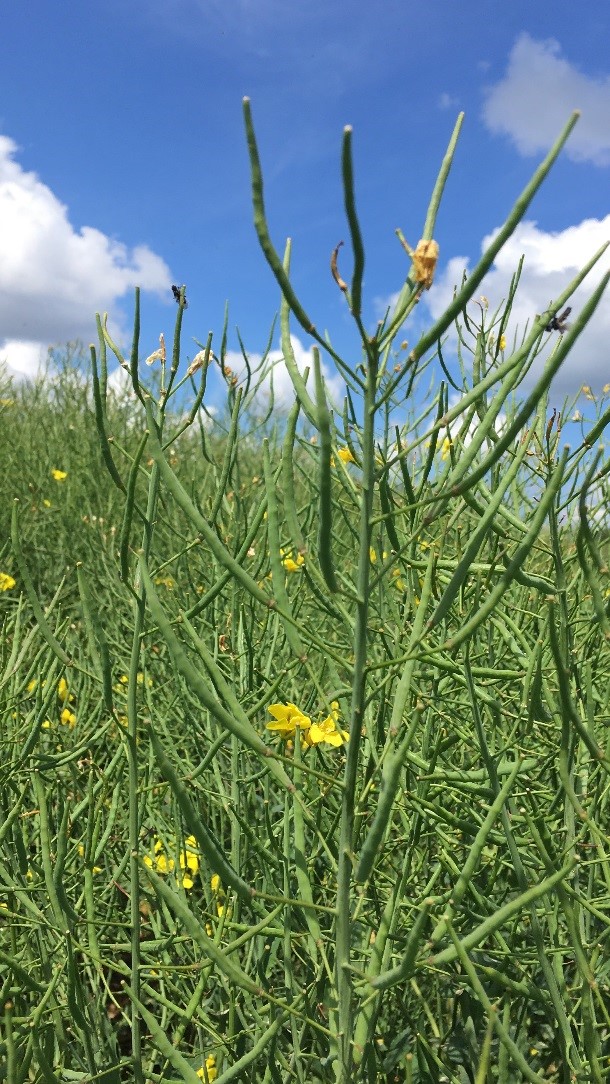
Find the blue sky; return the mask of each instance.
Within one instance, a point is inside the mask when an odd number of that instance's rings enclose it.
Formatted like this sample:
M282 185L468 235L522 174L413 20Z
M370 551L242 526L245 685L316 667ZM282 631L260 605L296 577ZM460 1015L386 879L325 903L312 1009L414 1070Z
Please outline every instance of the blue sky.
M142 286L142 357L156 348L161 330L170 340L175 314L170 283L187 283L184 354L192 357L211 329L219 342L225 302L230 301L230 348L237 351L236 324L251 355L263 351L280 296L254 235L242 111L242 95L250 96L265 178L265 197L272 237L281 252L287 235L293 238L293 282L306 308L340 351L358 361L357 338L329 269L330 251L347 236L340 179L340 150L343 125L352 124L357 201L367 252L364 292L364 318L372 328L388 299L400 289L409 266L393 231L399 226L413 246L419 239L432 184L459 111L465 111L463 131L437 223L440 257L435 284L417 309L420 327L442 310L465 266L474 266L485 238L499 227L527 180L575 107L583 114L565 153L482 289L492 305L501 301L521 253L527 254L516 318L523 323L548 305L598 247L610 238L610 7L605 0L593 0L581 11L561 0L552 5L531 2L371 0L92 0L85 3L29 0L27 15L19 4L4 5L0 106L0 353L14 373L32 374L48 344L95 340L95 310L107 311L119 337L128 343L134 285ZM610 296L606 297L558 381L558 393L567 394L586 382L597 389L610 380ZM295 346L301 366L310 362L310 342L295 324ZM578 292L576 309L610 263L607 256ZM349 276L349 252L342 251L342 271ZM278 389L286 387L279 365Z

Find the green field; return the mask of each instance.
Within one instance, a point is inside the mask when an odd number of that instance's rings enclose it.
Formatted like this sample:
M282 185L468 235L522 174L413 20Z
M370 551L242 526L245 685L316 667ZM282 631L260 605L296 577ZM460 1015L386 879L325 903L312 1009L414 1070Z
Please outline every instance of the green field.
M332 266L361 342L358 362L341 359L317 332L289 283L290 249L280 259L267 234L256 145L246 105L256 225L265 255L282 291L281 336L296 402L285 414L274 404L266 361L239 377L225 366L226 328L206 343L190 376L181 357L182 295L167 356L140 366L138 298L131 356L124 357L99 319L96 347L55 352L51 369L31 385L0 381L0 572L2 761L0 771L0 1079L17 1082L368 1082L604 1081L610 1077L610 615L608 458L601 443L610 418L609 400L589 392L558 410L548 403L552 378L593 313L609 276L590 287L590 300L566 332L544 330L596 260L513 342L504 334L518 284L499 312L488 311L476 288L559 152L566 130L448 311L417 344L401 345L429 271L415 260L395 307L371 336L361 322L363 255L355 209L349 130L342 150L345 201L354 257L350 283ZM291 356L290 319L317 341L307 382ZM317 346L333 359L347 386L345 404L328 402ZM427 245L451 160L451 144L422 231ZM117 356L131 372L130 391L117 395L106 382ZM206 378L214 368L225 381L225 403L209 412ZM445 339L457 329L458 364L447 368ZM561 430L578 411L580 432L568 447Z

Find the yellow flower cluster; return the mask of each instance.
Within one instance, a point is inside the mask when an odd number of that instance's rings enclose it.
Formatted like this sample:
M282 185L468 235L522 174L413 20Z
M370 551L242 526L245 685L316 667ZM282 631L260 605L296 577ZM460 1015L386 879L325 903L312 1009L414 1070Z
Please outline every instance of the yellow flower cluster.
M197 1070L197 1075L204 1081L207 1079L211 1084L216 1078L218 1074L218 1071L216 1067L216 1059L213 1054L205 1058L205 1071L203 1067Z
M154 581L156 586L163 586L170 590L174 588L175 582L171 576L157 576Z
M318 722L314 722L292 703L270 705L268 711L273 717L273 721L266 724L267 729L278 734L281 739L286 740L293 739L298 729L302 747L306 748L310 746L324 743L335 747L339 747L349 740L349 735L337 725L340 715L338 702L332 701L330 714Z
M71 730L76 725L77 717L73 710L71 710L70 705L75 700L75 696L70 692L66 679L62 676L59 680L57 688L57 698L63 706L59 716L60 723L68 726ZM32 679L27 686L28 693L32 694L38 685L38 679ZM42 729L52 729L54 724L47 718L42 724ZM42 681L43 689L47 681Z
M287 571L292 573L300 571L301 566L304 564L305 560L302 554L297 554L296 559L293 559L291 552L280 548L280 553L282 560L282 564Z
M118 682L113 686L114 692L126 694L129 682L129 678L127 674L119 675ZM136 674L136 681L138 685L144 685L145 682L145 674L141 671ZM153 684L152 678L148 677L146 680L146 685L151 688Z
M197 845L195 837L191 835L184 840L185 846L179 853L179 866L182 877L182 886L186 889L191 889L194 884L193 876L199 871L199 859L195 849ZM164 841L157 836L154 843L153 856L145 855L143 860L145 865L154 869L156 873L164 874L175 871L175 859L169 851Z
M452 446L452 442L449 437L445 437L442 443L441 448L441 460L446 461L450 456L450 450Z

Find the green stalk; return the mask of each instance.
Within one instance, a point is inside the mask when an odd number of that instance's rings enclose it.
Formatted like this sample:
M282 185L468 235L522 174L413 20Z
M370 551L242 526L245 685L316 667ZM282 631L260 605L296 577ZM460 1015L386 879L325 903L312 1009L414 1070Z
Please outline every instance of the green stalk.
M352 1063L353 1001L353 982L350 964L352 931L351 908L351 887L354 856L354 836L357 780L366 698L366 670L368 658L368 637L367 630L369 611L370 550L372 541L372 518L375 477L375 434L374 427L379 353L375 351L367 369L362 440L362 491L360 504L359 559L357 578L356 618L353 643L354 659L350 723L340 821L336 908L335 962L338 1002L339 1054L335 1067L336 1084L346 1084L350 1080Z

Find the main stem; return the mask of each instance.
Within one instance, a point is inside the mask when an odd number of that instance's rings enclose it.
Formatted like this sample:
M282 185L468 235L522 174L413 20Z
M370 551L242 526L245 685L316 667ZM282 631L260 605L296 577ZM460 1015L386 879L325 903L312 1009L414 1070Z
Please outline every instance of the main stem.
M128 717L127 738L129 790L128 806L130 869L131 966L130 973L131 988L136 998L140 999L141 948L140 943L140 874L138 857L140 837L139 771L137 736L138 711L137 704L137 676L139 668L142 632L144 627L146 604L146 593L138 570L136 574L134 608L134 625L128 686L127 713ZM151 472L142 545L144 556L148 559L151 547L159 485L159 472L156 463ZM142 1058L140 1016L134 1004L132 1008L132 1022L131 1029L134 1084L144 1084Z
M370 551L372 538L372 517L375 475L375 453L374 432L379 355L377 349L367 343L367 372L364 402L362 495L360 513L360 539L356 617L354 635L354 664L350 726L341 814L337 893L336 950L335 964L339 1030L338 1039L339 1057L335 1067L336 1084L346 1084L350 1081L353 1062L352 1035L354 1014L352 973L350 960L352 931L351 912L351 889L354 854L354 828L357 775L364 716L368 638L367 633L369 606Z

